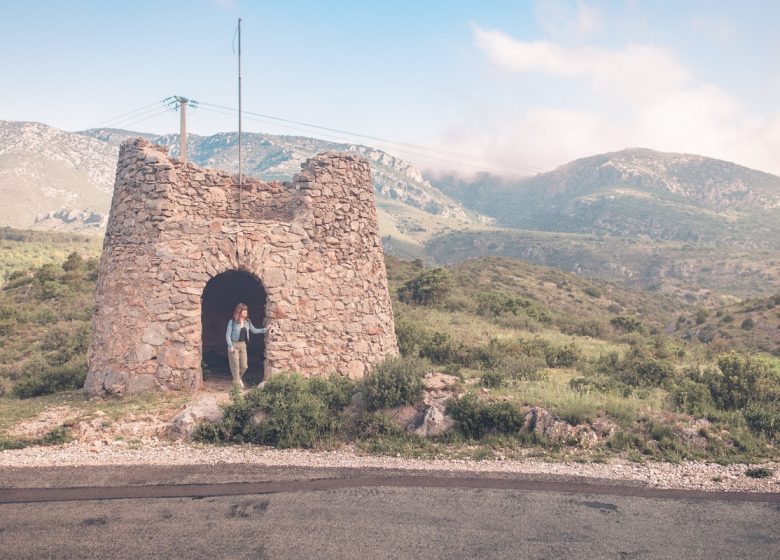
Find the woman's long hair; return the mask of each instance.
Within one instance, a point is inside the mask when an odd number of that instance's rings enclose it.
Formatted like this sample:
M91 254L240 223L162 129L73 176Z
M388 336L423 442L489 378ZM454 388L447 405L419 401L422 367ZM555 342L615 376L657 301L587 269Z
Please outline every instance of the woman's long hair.
M248 306L244 303L238 303L234 309L232 318L234 322L238 322L240 319L240 315L243 310L248 310ZM247 314L247 318L248 320L248 316Z

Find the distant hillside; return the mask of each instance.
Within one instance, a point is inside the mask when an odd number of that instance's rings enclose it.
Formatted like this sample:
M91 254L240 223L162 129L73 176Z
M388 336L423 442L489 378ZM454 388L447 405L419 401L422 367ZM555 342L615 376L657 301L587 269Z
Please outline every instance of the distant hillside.
M766 297L780 291L780 250L756 249L733 247L726 250L716 244L710 245L669 241L647 242L630 238L566 233L494 229L487 231L465 231L443 232L426 241L424 253L438 263L452 263L487 255L515 258L541 265L554 267L583 276L610 280L645 289L673 293L687 301L716 306L735 298Z
M63 208L86 209L104 212L108 210L116 165L116 149L96 139L66 132L41 124L0 121L0 199L4 202L0 206L0 226L29 227L34 223L36 216Z
M66 132L38 123L0 121L0 192L4 203L0 212L0 226L54 229L102 231L110 203L119 144L126 139L141 136L160 144L170 146L172 154L177 155L179 147L179 135L159 136L131 131L102 129L73 133ZM358 152L370 160L375 189L380 200L396 201L410 208L457 223L474 223L482 219L430 185L415 167L382 151L362 146L332 143L311 138L244 133L245 173L269 180L290 180L306 159L326 150ZM237 170L237 133L223 133L205 137L189 135L189 159L199 165L233 171Z
M679 333L686 339L695 340L725 348L736 348L742 350L761 351L780 356L780 292L769 297L751 299L712 310L702 309L691 315L681 315L677 325Z
M449 176L435 181L435 186L474 210L495 218L499 224L519 229L609 235L638 239L714 242L780 249L780 177L749 169L732 163L696 155L664 153L646 149L628 149L618 152L598 155L574 161L549 172L518 181L507 181L486 174L468 182Z
M478 218L475 213L464 210L461 204L451 199L433 187L414 166L383 151L353 144L340 144L312 138L297 136L279 136L257 133L243 133L242 145L244 169L246 174L269 180L289 181L300 169L301 164L308 158L325 151L356 152L370 160L376 193L380 196L399 201L432 214L465 222L471 222ZM208 136L188 135L188 159L201 166L236 172L238 157L238 134L230 132ZM102 141L117 148L126 139L140 136L135 132L112 129L94 129L78 133ZM142 134L155 143L170 147L170 153L175 156L179 155L180 139L178 134L161 136Z

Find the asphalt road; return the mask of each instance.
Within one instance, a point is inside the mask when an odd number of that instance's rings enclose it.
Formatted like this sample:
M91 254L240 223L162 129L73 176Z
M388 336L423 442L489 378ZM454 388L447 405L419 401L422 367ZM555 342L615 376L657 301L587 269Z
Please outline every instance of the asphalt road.
M239 466L160 468L5 469L0 474L0 558L341 558L447 558L555 558L777 559L780 555L780 494L749 495L666 492L633 485L536 477L488 476L323 469L269 469L246 471Z

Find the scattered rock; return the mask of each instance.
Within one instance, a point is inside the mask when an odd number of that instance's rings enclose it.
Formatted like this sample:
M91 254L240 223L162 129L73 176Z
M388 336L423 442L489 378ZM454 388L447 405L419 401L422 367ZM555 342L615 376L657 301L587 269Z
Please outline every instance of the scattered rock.
M425 437L436 436L452 429L455 424L454 420L438 407L434 406L429 406L425 412L421 424L413 431L418 435Z
M187 438L191 436L197 424L202 421L218 422L222 420L224 413L214 396L209 395L202 398L177 414L171 419L170 424L166 430L169 436L175 439Z

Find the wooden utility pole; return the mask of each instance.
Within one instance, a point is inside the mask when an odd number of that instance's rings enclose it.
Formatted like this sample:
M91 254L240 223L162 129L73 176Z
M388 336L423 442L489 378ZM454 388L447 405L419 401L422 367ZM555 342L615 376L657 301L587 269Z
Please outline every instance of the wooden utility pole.
M180 103L180 160L186 163L187 159L187 138L186 117L187 105L189 101L187 98L179 97L178 99Z
M199 102L182 96L173 96L162 100L170 110L176 111L180 111L180 155L179 157L182 162L187 162L187 130L186 126L187 112L187 107L190 106L194 109L198 108Z

